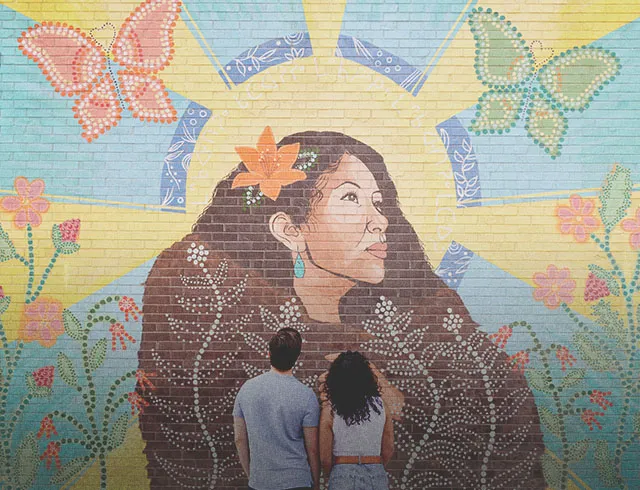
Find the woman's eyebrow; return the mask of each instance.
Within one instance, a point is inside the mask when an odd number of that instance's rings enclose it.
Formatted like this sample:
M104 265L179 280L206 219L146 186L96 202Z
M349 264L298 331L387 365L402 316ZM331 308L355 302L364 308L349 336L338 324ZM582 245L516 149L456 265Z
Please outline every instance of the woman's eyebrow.
M357 183L350 181L347 181L343 182L334 189L337 189L347 184L350 184L358 188L362 188Z

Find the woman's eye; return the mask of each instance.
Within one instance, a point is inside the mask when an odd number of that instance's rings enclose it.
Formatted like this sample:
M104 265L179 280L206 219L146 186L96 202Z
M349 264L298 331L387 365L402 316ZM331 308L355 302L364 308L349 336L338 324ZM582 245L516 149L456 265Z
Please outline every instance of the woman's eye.
M349 201L357 203L359 203L358 198L356 194L352 192L349 192L342 197L341 200L345 201Z

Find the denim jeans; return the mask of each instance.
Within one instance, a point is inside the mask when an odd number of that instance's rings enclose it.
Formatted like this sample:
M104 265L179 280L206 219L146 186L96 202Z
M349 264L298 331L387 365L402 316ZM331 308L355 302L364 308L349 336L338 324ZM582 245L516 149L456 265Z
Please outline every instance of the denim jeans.
M329 490L389 490L387 473L382 464L339 464L332 467L328 485Z

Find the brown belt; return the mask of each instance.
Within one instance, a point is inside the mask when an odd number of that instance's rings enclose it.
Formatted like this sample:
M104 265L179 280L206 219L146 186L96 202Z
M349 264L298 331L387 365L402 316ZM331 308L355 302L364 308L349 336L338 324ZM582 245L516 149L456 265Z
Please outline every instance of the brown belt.
M336 456L334 460L334 464L381 464L382 461L380 456Z

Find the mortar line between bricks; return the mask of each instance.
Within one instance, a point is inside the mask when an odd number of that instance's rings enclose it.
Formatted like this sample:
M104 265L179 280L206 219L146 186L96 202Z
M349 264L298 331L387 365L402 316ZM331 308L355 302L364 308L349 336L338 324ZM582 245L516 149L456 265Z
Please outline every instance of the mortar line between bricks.
M224 80L228 87L228 88L232 88L231 80L228 78L224 68L209 45L195 20L190 13L184 1L182 3L182 8L187 15L190 21L196 30L203 44L204 44L210 55L218 66L219 74Z
M465 6L449 31L439 46L426 67L417 83L416 83L415 87L421 87L429 73L430 68L434 64L434 60L438 59L440 52L443 48L448 43L451 36L454 32L456 32L462 19L467 12L469 8L476 0L469 0Z

